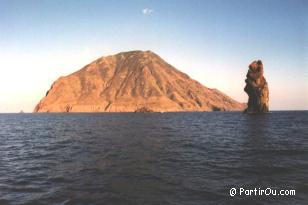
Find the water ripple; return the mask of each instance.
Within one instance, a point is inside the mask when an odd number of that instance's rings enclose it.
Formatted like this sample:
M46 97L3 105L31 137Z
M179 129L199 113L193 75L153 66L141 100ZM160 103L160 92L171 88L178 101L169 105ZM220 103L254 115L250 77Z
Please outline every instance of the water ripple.
M0 204L55 204L59 205L92 204L220 204L303 204L308 201L308 174L308 112L274 112L267 115L245 115L241 113L161 113L145 114L141 113L95 114L0 114ZM236 197L232 198L228 195L230 187L271 187L296 189L296 196L285 198Z

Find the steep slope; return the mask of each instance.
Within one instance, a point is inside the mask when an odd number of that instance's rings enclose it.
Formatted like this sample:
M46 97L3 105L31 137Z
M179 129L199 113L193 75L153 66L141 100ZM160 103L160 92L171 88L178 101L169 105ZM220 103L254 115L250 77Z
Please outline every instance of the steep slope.
M232 99L216 89L209 89L167 63L157 55L150 51L131 51L129 52L123 52L118 54L100 58L86 66L80 70L65 77L61 77L53 83L46 95L35 108L33 112L133 112L143 110L149 110L157 112L184 111L205 111L220 110L225 111L242 110L247 106Z

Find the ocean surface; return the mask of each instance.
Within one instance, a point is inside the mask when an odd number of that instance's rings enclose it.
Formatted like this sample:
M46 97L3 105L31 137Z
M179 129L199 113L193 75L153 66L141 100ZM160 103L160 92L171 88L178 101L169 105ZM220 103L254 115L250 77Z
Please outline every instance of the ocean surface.
M140 113L54 114L0 114L0 204L32 204L86 205L90 204L123 205L169 205L245 204L308 204L308 111L289 112L285 111L259 115L246 115L239 112L169 113ZM249 189L296 190L296 196L239 195L240 188ZM230 188L236 188L237 193L234 197L230 196Z

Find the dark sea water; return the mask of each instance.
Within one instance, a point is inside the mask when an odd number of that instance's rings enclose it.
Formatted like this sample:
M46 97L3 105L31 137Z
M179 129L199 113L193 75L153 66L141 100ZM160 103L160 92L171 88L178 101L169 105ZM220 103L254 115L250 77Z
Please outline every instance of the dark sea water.
M263 115L247 115L239 113L210 112L212 113L163 113L75 114L0 114L0 204L53 204L70 205L87 204L128 205L133 204L139 205L155 204L159 205L250 204L308 204L308 112L274 112ZM259 188L264 189L268 188L280 190L292 189L296 190L296 196L230 196L229 191L232 187L250 189Z

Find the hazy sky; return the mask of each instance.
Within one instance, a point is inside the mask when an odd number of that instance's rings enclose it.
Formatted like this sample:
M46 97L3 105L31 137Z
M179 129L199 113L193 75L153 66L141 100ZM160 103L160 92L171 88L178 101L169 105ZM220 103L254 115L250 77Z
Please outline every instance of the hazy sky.
M47 0L28 1L0 0L0 112L18 112L22 110L30 112L58 77L68 74L79 69L99 57L129 50L151 50L159 55L168 62L208 87L217 88L238 101L247 102L247 96L243 91L246 72L248 64L255 59L261 59L265 67L265 76L269 84L270 94L270 109L308 109L308 1L302 0L223 0L198 0L155 0L151 1L141 0L130 1L126 0L99 0L95 1L83 0Z

